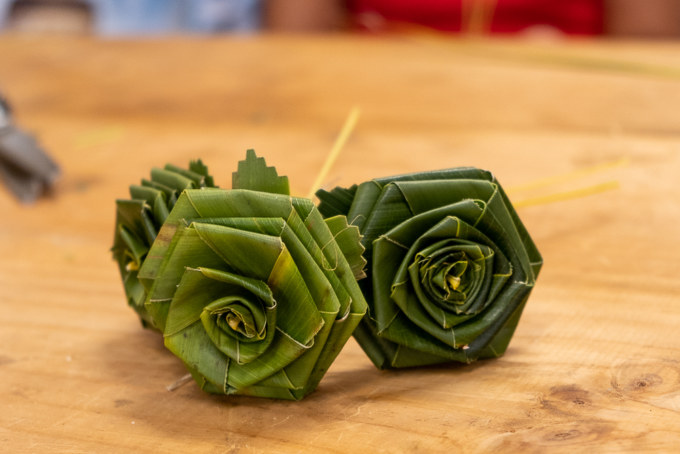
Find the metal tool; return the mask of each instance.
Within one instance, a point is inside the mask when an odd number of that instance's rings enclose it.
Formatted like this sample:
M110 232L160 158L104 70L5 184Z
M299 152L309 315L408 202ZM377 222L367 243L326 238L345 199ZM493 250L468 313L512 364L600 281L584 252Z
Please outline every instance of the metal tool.
M13 124L11 118L11 110L7 101L0 94L0 179L6 186L21 202L32 203L39 197L48 192L60 175L60 168L44 151L33 136L24 132Z

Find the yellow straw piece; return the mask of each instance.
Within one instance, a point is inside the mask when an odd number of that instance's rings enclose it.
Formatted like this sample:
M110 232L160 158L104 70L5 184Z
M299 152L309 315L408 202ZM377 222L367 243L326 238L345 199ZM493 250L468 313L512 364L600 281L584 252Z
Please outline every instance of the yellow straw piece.
M335 162L345 144L357 123L360 113L360 109L355 106L350 112L339 134L336 139L330 152L322 168L312 186L309 193L308 198L313 198L317 189L321 186L331 168Z
M597 194L611 190L619 189L619 181L610 181L607 182L583 188L542 196L529 198L512 203L517 208L531 206L542 205L584 197Z
M622 158L617 160L603 163L578 169L574 171L559 175L539 179L528 183L507 188L507 192L516 192L528 190L532 190L574 180L593 174L607 170L628 165L630 161L628 158Z
M463 0L462 7L461 29L465 32L476 35L487 34L490 29L496 7L497 0Z
M179 388L190 381L192 378L191 374L187 374L181 377L173 383L167 386L166 387L167 391L173 391Z

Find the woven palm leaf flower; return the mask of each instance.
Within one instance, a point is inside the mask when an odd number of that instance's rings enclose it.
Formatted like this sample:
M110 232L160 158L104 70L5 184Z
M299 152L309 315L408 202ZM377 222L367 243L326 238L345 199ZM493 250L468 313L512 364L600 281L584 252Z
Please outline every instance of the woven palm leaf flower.
M213 178L209 175L208 170L200 160L190 163L188 169L182 169L169 164L162 168L153 168L149 179L143 179L139 185L129 186L130 199L121 199L116 201L116 225L112 253L118 265L129 305L137 312L143 325L154 328L145 307L146 291L138 279L138 271L143 263L154 240L163 223L183 190L191 188L214 187Z
M137 278L147 292L144 306L149 322L163 332L166 347L182 360L202 389L211 393L236 394L299 400L315 388L365 313L367 306L355 277L365 265L358 228L348 225L345 216L324 219L310 200L288 196L288 181L250 150L233 176L232 189L183 189L165 220L138 272Z
M542 258L503 190L491 173L474 168L459 168L376 179L351 187L317 192L323 216L345 215L361 231L368 261L368 278L360 282L369 306L368 313L355 332L355 338L378 368L406 367L455 361L469 363L480 358L498 357L505 352L542 265Z

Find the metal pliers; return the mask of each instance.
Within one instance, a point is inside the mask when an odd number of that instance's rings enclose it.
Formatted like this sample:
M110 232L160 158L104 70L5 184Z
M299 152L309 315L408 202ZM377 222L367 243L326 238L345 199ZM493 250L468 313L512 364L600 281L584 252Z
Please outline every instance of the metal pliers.
M50 189L61 174L58 165L41 148L33 136L24 132L13 124L11 120L11 110L7 101L0 94L0 179L19 200L25 203L31 203Z

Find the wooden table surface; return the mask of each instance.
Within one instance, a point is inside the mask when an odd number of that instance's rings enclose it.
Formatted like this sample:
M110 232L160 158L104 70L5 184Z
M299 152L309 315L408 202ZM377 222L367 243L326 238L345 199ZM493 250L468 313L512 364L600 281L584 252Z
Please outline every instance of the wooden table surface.
M0 87L14 104L16 122L35 133L64 169L54 195L31 206L19 206L4 189L0 194L0 450L13 453L64 452L472 452L675 451L680 445L680 118L680 44L619 42L536 43L450 40L413 35L394 37L227 37L124 41L1 36L0 41ZM618 180L620 188L590 196L518 208L546 262L506 356L470 365L391 371L377 371L351 339L315 392L300 402L210 396L189 383L170 393L165 388L186 373L178 360L165 350L156 333L143 330L126 303L116 267L109 253L114 229L114 198L127 196L127 186L147 175L151 167L200 157L212 167L219 185L228 186L237 162L251 146L290 177L294 193L307 194L347 113L356 104L362 109L360 122L325 183L346 184L395 173L468 165L491 169L516 201ZM572 177L521 191L519 185L572 172Z

